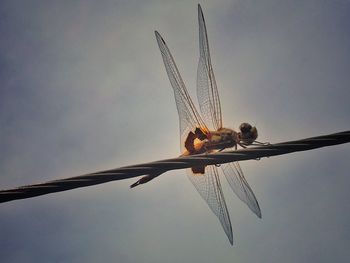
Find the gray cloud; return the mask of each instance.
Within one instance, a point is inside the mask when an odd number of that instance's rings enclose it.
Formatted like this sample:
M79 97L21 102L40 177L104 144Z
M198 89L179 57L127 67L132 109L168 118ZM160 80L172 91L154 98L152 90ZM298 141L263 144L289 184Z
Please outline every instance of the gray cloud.
M193 95L198 54L196 1L100 1L60 2L32 1L28 2L2 1L1 6L0 83L0 161L1 187L6 188L130 164L177 156L178 152L178 119L172 93L153 34L155 28L160 31L169 45L189 90ZM348 145L334 147L241 164L261 204L263 219L259 220L223 185L232 219L237 247L230 246L219 224L188 181L183 171L169 173L138 189L129 190L130 180L3 204L0 210L0 256L1 262L142 262L311 262L344 261L349 258L349 208ZM242 120L257 124L261 140L272 142L306 137L349 129L349 67L350 62L348 25L350 4L346 1L218 1L201 3L207 23L212 59L222 101L226 125L236 128Z

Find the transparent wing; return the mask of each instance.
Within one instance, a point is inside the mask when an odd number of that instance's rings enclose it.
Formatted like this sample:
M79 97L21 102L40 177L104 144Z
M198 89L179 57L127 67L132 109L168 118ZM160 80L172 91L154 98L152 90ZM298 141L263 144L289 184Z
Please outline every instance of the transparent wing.
M218 218L232 246L233 243L233 236L231 223L225 200L223 194L217 168L217 167L212 165L205 168L205 174L201 175L194 175L189 168L188 171L188 176L190 180L193 184L201 196L206 202L210 208Z
M198 127L202 128L203 132L208 132L208 129L195 107L190 97L183 81L173 58L168 47L163 39L159 33L156 30L155 33L158 44L169 79L172 87L174 91L175 99L178 112L180 125L181 151L185 150L184 142L189 132L194 130L197 126Z
M222 118L220 100L215 79L214 73L212 68L206 27L204 17L200 5L198 5L199 38L199 43L200 55L197 72L197 95L202 115L207 124L212 126L208 126L217 130L222 127Z
M165 42L159 33L155 32L156 37L163 59L168 76L174 91L175 99L179 116L180 123L181 145L181 149L184 150L184 141L190 131L194 131L195 127L200 127L205 132L209 132L207 127L195 107L189 95L172 56ZM228 237L231 244L233 244L233 239L232 228L228 212L222 191L217 169L215 166L209 166L205 168L206 173L203 175L188 175L191 181L204 200L205 200L213 212L218 217L225 232Z
M231 163L227 163L221 165L222 170L231 188L240 200L244 202L260 219L261 217L261 211L257 200L253 192L245 178L242 170L238 162L233 162Z

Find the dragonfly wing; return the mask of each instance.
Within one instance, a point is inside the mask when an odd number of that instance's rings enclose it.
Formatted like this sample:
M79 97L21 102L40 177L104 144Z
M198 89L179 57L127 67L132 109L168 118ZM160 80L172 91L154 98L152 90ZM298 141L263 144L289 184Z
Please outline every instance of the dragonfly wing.
M190 180L197 190L201 196L206 202L215 215L217 216L232 246L233 243L233 236L231 223L225 200L223 194L219 177L218 171L216 166L213 165L205 167L205 174L201 175L194 175L189 168L188 171L188 176Z
M178 112L180 124L181 146L181 151L185 150L184 149L184 142L189 132L194 130L196 127L200 127L205 131L203 132L208 132L208 129L205 124L195 107L189 95L185 85L182 79L178 69L168 47L163 39L160 34L156 31L155 33L157 41L163 60L170 81L174 92L176 104Z
M208 39L206 27L204 18L202 10L199 4L198 7L199 36L199 43L200 55L197 72L197 96L199 103L201 112L204 119L208 125L213 125L210 128L217 130L222 127L222 117L220 101L219 95L211 62Z
M244 202L260 219L261 217L261 211L257 200L251 188L245 178L242 170L238 162L233 162L231 163L227 163L221 165L222 170L231 188L240 200Z

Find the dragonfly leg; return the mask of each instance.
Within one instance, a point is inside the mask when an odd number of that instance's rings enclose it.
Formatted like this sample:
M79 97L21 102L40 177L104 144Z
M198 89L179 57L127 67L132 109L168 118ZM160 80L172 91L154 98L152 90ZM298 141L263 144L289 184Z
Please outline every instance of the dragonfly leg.
M261 145L265 146L268 145L272 145L268 142L264 142L254 141L253 145Z
M243 148L247 148L244 144L240 143L237 143Z

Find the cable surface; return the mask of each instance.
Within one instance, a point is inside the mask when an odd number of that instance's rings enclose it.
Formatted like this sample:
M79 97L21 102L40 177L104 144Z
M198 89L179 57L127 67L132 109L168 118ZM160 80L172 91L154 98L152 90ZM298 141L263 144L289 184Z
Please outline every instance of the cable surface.
M216 164L220 164L229 162L249 160L286 154L294 152L304 151L334 145L346 143L350 142L350 131L344 131L344 132L292 141L266 145L233 151L221 152L210 154L203 154L181 157L134 165L108 170L68 178L51 181L39 184L27 185L12 189L0 190L0 203L11 201L19 199L24 199L47 194L69 190L77 188L100 184L112 181L121 180L140 176L141 175L155 174L159 175L168 171L173 170L188 168L195 166L202 166Z

